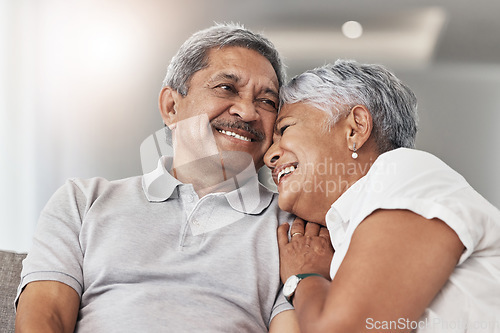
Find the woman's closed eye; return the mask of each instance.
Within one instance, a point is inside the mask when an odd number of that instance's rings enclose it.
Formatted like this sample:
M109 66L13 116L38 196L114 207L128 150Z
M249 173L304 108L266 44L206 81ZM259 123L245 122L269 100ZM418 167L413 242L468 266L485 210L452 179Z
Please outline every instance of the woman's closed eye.
M280 127L278 131L280 134L282 136L287 128L291 126L292 125L286 124L288 125L284 125Z

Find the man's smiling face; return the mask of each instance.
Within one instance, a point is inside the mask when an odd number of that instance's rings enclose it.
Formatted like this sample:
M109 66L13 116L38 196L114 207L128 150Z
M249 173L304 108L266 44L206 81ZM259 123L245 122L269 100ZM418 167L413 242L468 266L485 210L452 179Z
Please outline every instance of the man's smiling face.
M176 92L171 92L174 97L175 116L164 117L165 123L170 126L182 120L202 115L206 115L211 126L213 137L219 151L240 151L248 153L253 159L257 169L263 165L262 158L272 141L273 126L277 115L279 81L270 62L256 51L240 47L225 47L220 49L213 49L208 52L208 66L194 74L189 81L189 87L187 95L183 96ZM193 145L203 145L203 142L193 142Z

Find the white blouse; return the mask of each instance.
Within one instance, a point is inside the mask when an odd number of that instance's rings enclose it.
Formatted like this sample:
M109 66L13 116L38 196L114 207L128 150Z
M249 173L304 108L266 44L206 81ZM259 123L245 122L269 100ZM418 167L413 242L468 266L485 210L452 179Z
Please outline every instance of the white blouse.
M378 331L383 329L410 328L420 333L427 332L500 332L500 211L488 202L469 185L464 178L432 154L412 149L400 148L380 155L365 176L348 189L332 206L325 217L335 251L335 255L332 260L330 274L333 280L348 250L352 235L360 223L373 212L378 209L402 209L409 210L428 219L437 218L443 221L455 231L466 248L448 281L417 322L409 322L402 318L396 322L376 322L367 318L366 327Z

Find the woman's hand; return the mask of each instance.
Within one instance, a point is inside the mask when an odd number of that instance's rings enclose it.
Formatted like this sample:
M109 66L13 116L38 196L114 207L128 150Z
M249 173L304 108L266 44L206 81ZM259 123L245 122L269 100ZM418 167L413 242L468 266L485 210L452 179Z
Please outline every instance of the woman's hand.
M304 273L317 273L323 275L326 279L330 280L329 274L330 266L334 251L327 228L315 223L309 222L307 223L303 220L297 217L293 223L290 230L291 239L289 240L288 234L289 224L282 224L278 229L278 242L280 253L280 270L281 278L283 282L292 275Z

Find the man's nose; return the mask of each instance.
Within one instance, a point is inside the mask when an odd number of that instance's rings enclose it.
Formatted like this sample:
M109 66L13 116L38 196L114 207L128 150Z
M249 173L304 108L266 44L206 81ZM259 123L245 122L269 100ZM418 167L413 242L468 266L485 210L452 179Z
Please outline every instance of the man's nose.
M229 110L230 115L235 115L242 119L243 121L248 122L254 121L259 118L259 114L254 103L254 101L248 98L241 98L233 104Z

